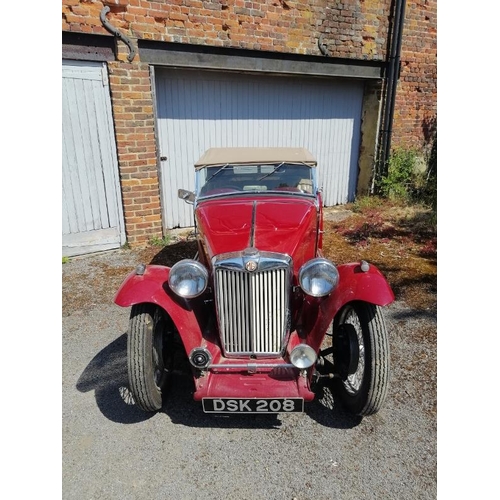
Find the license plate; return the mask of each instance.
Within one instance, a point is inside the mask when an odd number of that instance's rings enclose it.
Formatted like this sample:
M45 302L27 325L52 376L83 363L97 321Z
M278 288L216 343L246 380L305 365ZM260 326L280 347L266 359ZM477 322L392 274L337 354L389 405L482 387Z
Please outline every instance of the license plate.
M232 398L202 398L203 409L205 413L281 413L304 412L304 402L303 398L268 398L254 399Z

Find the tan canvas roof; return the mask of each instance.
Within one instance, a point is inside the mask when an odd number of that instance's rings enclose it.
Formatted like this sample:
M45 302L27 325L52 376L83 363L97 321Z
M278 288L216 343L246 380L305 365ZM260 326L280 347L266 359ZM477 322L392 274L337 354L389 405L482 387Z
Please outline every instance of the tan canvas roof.
M281 162L287 162L304 163L315 167L317 163L316 160L308 150L304 148L281 148L271 147L267 148L247 147L241 148L209 148L195 164L196 168L213 165L238 164L263 164Z

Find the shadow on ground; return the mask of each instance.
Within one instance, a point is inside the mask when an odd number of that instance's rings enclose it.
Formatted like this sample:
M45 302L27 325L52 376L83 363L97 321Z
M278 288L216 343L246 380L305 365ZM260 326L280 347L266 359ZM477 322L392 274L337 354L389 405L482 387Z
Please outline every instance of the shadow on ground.
M188 258L194 258L198 249L196 241L181 241L164 247L152 257L150 264L157 265L161 265L170 267L180 260Z
M116 423L132 424L147 420L156 414L141 411L134 403L128 387L127 362L127 336L125 332L95 356L88 365L78 380L76 386L77 390L84 393L94 390L97 406L105 417ZM280 417L274 414L264 415L216 415L203 413L201 402L193 400L194 385L191 374L183 362L179 362L174 370L161 412L167 415L174 424L200 428L229 428L278 429L282 424ZM362 419L348 414L336 403L327 387L317 387L317 397L313 402L305 404L305 414L325 427L343 429L356 427Z
M127 424L140 422L151 418L152 414L148 414L142 411L134 405L128 390L127 359L127 337L126 333L119 337L96 355L87 366L77 382L76 387L80 392L88 392L92 390L95 392L95 400L100 410L105 417L114 422Z

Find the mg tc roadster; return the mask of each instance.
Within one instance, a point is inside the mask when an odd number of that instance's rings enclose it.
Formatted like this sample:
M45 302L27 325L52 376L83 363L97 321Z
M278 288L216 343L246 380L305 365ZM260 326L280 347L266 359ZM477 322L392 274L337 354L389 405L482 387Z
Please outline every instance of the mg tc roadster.
M393 292L380 271L367 261L337 264L322 255L323 218L321 193L317 180L317 162L310 152L301 148L211 148L194 164L195 192L179 189L179 197L193 205L198 252L194 257L181 260L171 267L141 264L127 278L116 294L115 303L123 307L131 307L127 354L130 389L137 405L145 411L156 411L161 408L176 346L186 352L194 383L194 398L207 413L283 413L304 411L304 404L315 399L315 385L326 382L332 389L333 395L349 412L364 416L380 411L387 394L389 374L389 347L382 307L394 301Z

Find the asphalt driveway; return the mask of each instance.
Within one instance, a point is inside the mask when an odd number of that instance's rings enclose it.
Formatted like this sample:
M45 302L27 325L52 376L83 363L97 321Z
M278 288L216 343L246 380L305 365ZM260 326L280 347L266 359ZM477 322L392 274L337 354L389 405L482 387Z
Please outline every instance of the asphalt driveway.
M332 398L328 389L319 390L317 400L307 405L304 414L230 416L226 417L203 414L200 404L192 400L192 384L182 365L178 367L168 399L161 412L148 415L132 405L127 387L126 338L129 310L114 305L112 299L118 285L145 255L131 250L120 250L71 260L63 266L63 498L68 499L243 499L266 498L278 500L365 499L436 499L436 312L414 311L402 302L393 303L386 311L392 354L392 379L386 407L378 414L363 419L347 415ZM185 242L173 247L172 252L187 252L191 247Z

